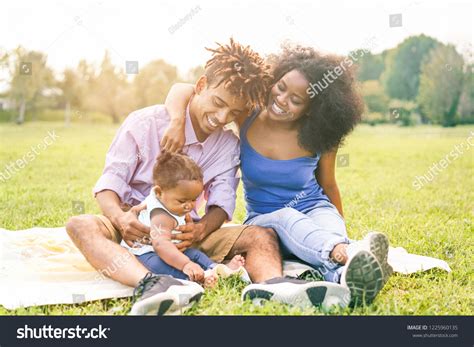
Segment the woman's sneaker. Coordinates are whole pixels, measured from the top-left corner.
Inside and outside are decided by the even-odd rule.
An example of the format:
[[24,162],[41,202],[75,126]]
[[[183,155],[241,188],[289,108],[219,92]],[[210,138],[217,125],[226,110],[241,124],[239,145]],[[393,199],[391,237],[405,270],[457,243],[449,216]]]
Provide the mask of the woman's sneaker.
[[252,284],[247,286],[242,293],[242,300],[250,299],[254,302],[265,300],[271,300],[304,308],[311,307],[322,307],[327,309],[333,306],[337,306],[346,307],[350,300],[350,292],[348,288],[336,283],[326,282],[312,282],[286,277],[278,277],[259,284]]
[[351,295],[350,306],[352,307],[364,304],[370,304],[372,302],[383,287],[383,276],[382,269],[375,255],[365,250],[361,250],[348,259],[341,276],[341,285],[348,287],[350,290]]
[[379,263],[382,269],[383,277],[383,286],[388,280],[393,272],[392,267],[388,264],[388,260],[389,242],[388,238],[385,234],[378,232],[370,232],[365,236],[363,240],[357,241],[352,243],[348,245],[346,251],[349,258],[355,255],[358,251],[363,250],[369,251],[375,256]]
[[179,314],[199,300],[204,290],[201,286],[193,282],[176,279],[170,276],[164,275],[155,275],[148,273],[140,282],[134,291],[133,297],[134,303],[129,315],[154,315]]

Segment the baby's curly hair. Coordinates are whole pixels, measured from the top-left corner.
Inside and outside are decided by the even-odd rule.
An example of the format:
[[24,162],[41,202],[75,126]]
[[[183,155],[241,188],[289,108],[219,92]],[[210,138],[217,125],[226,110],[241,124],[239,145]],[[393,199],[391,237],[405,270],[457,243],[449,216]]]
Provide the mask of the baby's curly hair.
[[174,154],[169,152],[165,152],[159,155],[153,169],[153,180],[155,185],[159,185],[164,190],[171,189],[177,186],[180,180],[203,181],[203,176],[201,168],[189,157],[187,155],[178,153]]
[[205,48],[213,53],[211,59],[206,62],[205,69],[205,75],[210,85],[216,82],[216,87],[223,83],[225,88],[229,90],[235,96],[249,99],[249,105],[251,109],[265,107],[272,78],[269,72],[270,67],[260,55],[252,50],[249,46],[243,46],[231,38],[229,45],[224,45],[217,43],[218,49]]
[[[346,135],[350,133],[361,119],[364,108],[362,98],[356,86],[355,71],[354,72],[355,63],[344,67],[344,72],[330,83],[321,93],[316,93],[310,100],[308,115],[302,117],[298,135],[299,145],[314,154],[327,152],[341,145]],[[285,43],[280,54],[270,55],[268,59],[272,66],[272,72],[275,84],[287,73],[295,69],[303,74],[308,81],[314,85],[324,79],[324,74],[337,67],[350,62],[345,57],[334,55],[324,55],[309,47]]]

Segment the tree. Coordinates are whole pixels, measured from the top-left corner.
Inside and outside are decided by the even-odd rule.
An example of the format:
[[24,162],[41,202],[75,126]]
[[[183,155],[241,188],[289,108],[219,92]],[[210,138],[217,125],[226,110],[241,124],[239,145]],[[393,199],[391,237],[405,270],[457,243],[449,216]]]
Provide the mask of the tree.
[[37,110],[41,108],[42,104],[46,96],[44,92],[49,88],[53,87],[54,83],[54,79],[52,71],[46,64],[47,58],[43,53],[35,51],[28,51],[20,46],[11,53],[12,60],[10,64],[11,70],[11,76],[10,87],[7,94],[10,99],[14,101],[18,108],[17,124],[22,124],[25,119],[25,113],[28,108],[32,109],[35,117]]
[[430,53],[429,59],[422,66],[421,71],[420,86],[418,102],[424,114],[430,116],[432,120],[439,122],[444,126],[451,126],[455,125],[455,118],[462,90],[464,59],[456,50],[452,45],[440,45]]
[[[1,48],[0,49],[0,72],[2,72],[8,70],[9,64],[9,57],[10,57],[9,53]],[[6,75],[5,77],[3,73],[0,73],[0,82],[2,82],[6,81]]]
[[126,76],[122,69],[117,69],[112,63],[109,52],[106,51],[100,67],[99,74],[88,82],[91,87],[89,90],[89,107],[95,110],[102,112],[111,116],[114,123],[118,123],[121,115],[127,114],[129,110],[129,106],[124,108],[124,104],[130,100]]
[[173,83],[177,83],[178,79],[177,68],[160,59],[161,60],[156,60],[149,63],[140,69],[140,73],[136,76],[133,82],[135,93],[136,107],[140,108],[159,103],[164,103],[169,90]]
[[190,84],[195,84],[199,78],[203,75],[204,75],[205,71],[204,67],[200,65],[190,69],[186,75],[185,80],[187,82],[192,83]]
[[94,94],[95,82],[97,78],[98,73],[96,68],[92,64],[88,63],[85,59],[81,59],[78,64],[75,72],[77,76],[78,84],[77,88],[78,88],[81,95],[80,107],[84,110],[95,111],[95,104],[97,98]]
[[359,81],[378,80],[384,69],[384,63],[382,54],[375,55],[369,52],[363,54],[357,62],[359,69],[358,67],[357,77]]
[[84,90],[83,86],[76,71],[71,69],[65,69],[63,73],[63,79],[59,81],[58,85],[62,92],[60,100],[60,104],[65,108],[65,122],[66,126],[69,126],[71,118],[71,107],[78,109],[82,105]]
[[474,64],[470,63],[465,69],[463,81],[463,90],[462,90],[458,108],[458,114],[462,123],[474,122],[474,80],[473,76],[474,70]]
[[421,66],[431,50],[440,44],[436,39],[423,35],[409,37],[405,40],[394,49],[387,54],[385,64],[385,69],[382,78],[383,84],[387,94],[392,98],[407,100],[415,100],[418,94],[420,73],[421,73]]
[[379,81],[375,80],[369,80],[362,83],[362,93],[365,102],[370,112],[387,113],[388,109],[389,98],[385,94],[383,89]]
[[410,126],[414,125],[419,122],[421,122],[421,118],[416,113],[418,106],[417,104],[411,101],[402,100],[396,99],[392,99],[389,103],[389,111],[390,117],[393,122],[397,123],[402,126]]

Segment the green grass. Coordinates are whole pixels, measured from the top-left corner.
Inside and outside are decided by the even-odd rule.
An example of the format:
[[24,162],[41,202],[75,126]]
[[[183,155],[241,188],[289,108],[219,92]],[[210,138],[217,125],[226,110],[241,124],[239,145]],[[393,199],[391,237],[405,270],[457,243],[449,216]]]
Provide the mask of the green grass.
[[[368,230],[378,230],[387,233],[392,245],[405,247],[410,252],[445,259],[453,269],[452,273],[435,270],[408,276],[394,275],[372,305],[351,310],[340,310],[329,313],[360,315],[473,315],[473,207],[474,147],[466,151],[419,191],[413,188],[412,183],[415,177],[427,173],[431,165],[440,161],[458,144],[464,143],[474,127],[466,126],[447,129],[436,127],[399,128],[394,126],[360,127],[349,137],[340,154],[349,153],[349,166],[337,168],[337,177],[342,196],[349,236],[354,239],[361,238]],[[95,125],[75,124],[70,128],[64,128],[62,123],[37,123],[20,125],[0,124],[0,173],[6,164],[21,157],[33,146],[37,145],[53,128],[60,138],[4,184],[0,180],[0,227],[11,229],[22,229],[38,226],[62,226],[72,214],[72,201],[85,201],[85,213],[99,213],[90,191],[102,170],[106,151],[117,129],[109,125]],[[205,315],[275,315],[328,314],[320,310],[302,310],[275,303],[269,303],[261,307],[252,306],[249,302],[241,303],[240,294],[244,285],[239,279],[229,279],[219,283],[218,287],[207,292],[202,299],[188,314]],[[0,314],[35,314],[79,315],[126,314],[131,307],[130,299],[113,299],[75,305],[57,305],[26,308],[10,311],[0,307]],[[245,214],[241,188],[234,222],[241,222]]]

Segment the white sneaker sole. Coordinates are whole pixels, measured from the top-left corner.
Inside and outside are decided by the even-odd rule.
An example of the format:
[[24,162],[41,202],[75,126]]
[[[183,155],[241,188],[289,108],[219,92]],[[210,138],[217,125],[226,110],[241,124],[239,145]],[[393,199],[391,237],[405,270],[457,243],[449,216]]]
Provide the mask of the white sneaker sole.
[[363,304],[370,304],[372,302],[383,287],[383,278],[382,269],[375,255],[365,250],[361,250],[352,257],[346,265],[344,272],[341,277],[341,284],[346,285],[350,290],[351,296],[350,305],[351,307]]
[[385,284],[393,273],[393,269],[388,263],[389,240],[385,234],[378,232],[370,232],[367,236],[369,243],[370,247],[370,251],[374,254],[382,268],[383,276],[383,284]]
[[189,308],[196,302],[200,300],[203,290],[195,290],[192,292],[185,286],[171,286],[166,292],[160,293],[138,301],[133,305],[129,315],[177,315],[182,314],[185,310]]
[[283,283],[269,284],[251,284],[244,289],[242,296],[243,300],[249,299],[255,302],[259,300],[272,300],[291,305],[297,306],[302,308],[313,307],[322,307],[327,309],[333,306],[345,307],[349,304],[350,298],[350,290],[347,288],[338,284],[329,282],[310,282],[306,284],[297,284],[288,282]]

